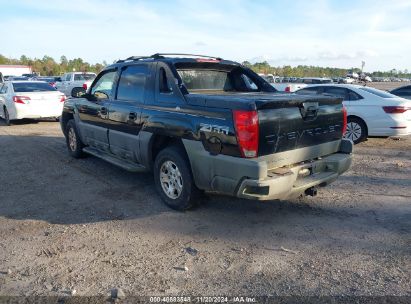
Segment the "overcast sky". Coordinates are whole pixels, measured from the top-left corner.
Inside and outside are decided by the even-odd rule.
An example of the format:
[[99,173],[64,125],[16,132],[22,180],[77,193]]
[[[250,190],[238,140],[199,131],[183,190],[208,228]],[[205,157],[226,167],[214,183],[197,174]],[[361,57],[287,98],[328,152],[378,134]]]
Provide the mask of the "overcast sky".
[[63,54],[70,58],[80,57],[92,63],[113,60],[134,55],[147,55],[159,52],[200,53],[240,61],[268,61],[274,66],[291,65],[315,65],[347,68],[360,67],[362,59],[366,62],[365,71],[398,69],[411,71],[411,0],[372,1],[314,0],[306,1],[234,0],[144,1],[120,0],[114,1],[94,0],[36,1],[0,0],[0,26],[1,30],[0,54],[16,58],[24,54],[30,57],[42,57],[46,54],[58,59]]

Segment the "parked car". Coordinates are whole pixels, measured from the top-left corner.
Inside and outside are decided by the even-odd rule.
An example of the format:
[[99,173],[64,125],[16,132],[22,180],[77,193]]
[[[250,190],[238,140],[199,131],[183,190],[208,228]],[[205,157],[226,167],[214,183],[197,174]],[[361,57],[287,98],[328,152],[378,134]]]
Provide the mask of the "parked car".
[[8,78],[7,76],[7,81],[25,81],[29,80],[29,78],[25,76],[9,76]]
[[342,78],[340,81],[340,83],[347,84],[353,84],[355,81],[355,79],[350,77],[344,77],[346,78]]
[[332,79],[328,78],[312,77],[303,77],[305,78],[301,78],[302,83],[307,84],[322,84],[331,83],[333,82]]
[[307,84],[299,83],[292,83],[289,82],[285,83],[271,83],[271,84],[277,91],[281,92],[285,92],[289,93],[294,92],[307,86]]
[[65,95],[58,91],[47,83],[39,81],[7,81],[0,85],[0,116],[5,122],[9,126],[11,121],[26,118],[56,118],[60,117],[65,99],[66,99]]
[[72,95],[73,93],[77,94],[82,89],[83,85],[86,81],[92,81],[96,77],[95,73],[72,72],[71,73],[67,73],[62,76],[60,82],[56,82],[56,88],[63,93],[68,96]]
[[148,57],[131,57],[106,67],[96,78],[83,97],[67,99],[60,121],[70,155],[76,158],[91,154],[130,171],[153,171],[156,188],[163,201],[172,208],[183,211],[194,206],[201,191],[213,191],[242,198],[261,200],[284,199],[301,195],[315,195],[318,187],[328,185],[349,168],[351,163],[352,142],[342,139],[345,126],[344,111],[341,98],[326,96],[301,96],[279,93],[267,82],[250,69],[238,63],[219,58],[191,55],[156,54]]
[[296,92],[298,94],[313,94],[317,96],[323,94],[328,94],[342,98],[344,105],[347,109],[348,119],[347,130],[345,137],[351,140],[356,144],[364,140],[369,136],[398,136],[411,134],[411,101],[401,98],[390,93],[369,87],[354,85],[318,85],[308,87]]
[[36,80],[38,81],[42,81],[46,82],[52,86],[52,87],[56,88],[56,77],[37,77]]
[[287,92],[289,93],[294,92],[301,89],[305,87],[309,84],[311,84],[332,83],[332,80],[329,78],[311,77],[297,78],[291,77],[293,78],[285,78],[283,79],[283,83],[275,83],[271,85],[277,90],[281,92]]
[[409,99],[411,99],[411,85],[407,85],[407,86],[400,87],[390,91],[391,94],[404,98]]

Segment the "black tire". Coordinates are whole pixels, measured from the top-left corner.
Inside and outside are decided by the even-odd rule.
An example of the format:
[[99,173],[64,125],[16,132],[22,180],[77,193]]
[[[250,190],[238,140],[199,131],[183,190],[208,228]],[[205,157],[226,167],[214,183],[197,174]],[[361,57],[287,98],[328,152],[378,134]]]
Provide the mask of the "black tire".
[[65,134],[67,147],[70,155],[75,158],[81,158],[85,156],[85,154],[82,149],[83,149],[84,145],[81,140],[78,133],[75,123],[73,119],[69,120],[66,126],[66,130]]
[[[171,146],[160,151],[155,160],[154,165],[154,179],[156,188],[161,198],[166,205],[175,210],[182,211],[189,210],[198,204],[200,193],[199,189],[195,186],[188,159],[184,156],[186,155],[184,149],[178,146]],[[168,194],[166,190],[167,189],[171,191]],[[167,170],[168,166],[171,170]],[[171,183],[167,183],[167,181],[171,181]]]
[[4,115],[3,119],[5,123],[6,126],[10,126],[11,124],[11,120],[10,120],[8,111],[6,107],[3,108]]
[[368,135],[366,123],[363,120],[355,117],[348,117],[347,122],[347,129],[344,137],[351,140],[354,144],[357,144],[361,142],[366,140]]

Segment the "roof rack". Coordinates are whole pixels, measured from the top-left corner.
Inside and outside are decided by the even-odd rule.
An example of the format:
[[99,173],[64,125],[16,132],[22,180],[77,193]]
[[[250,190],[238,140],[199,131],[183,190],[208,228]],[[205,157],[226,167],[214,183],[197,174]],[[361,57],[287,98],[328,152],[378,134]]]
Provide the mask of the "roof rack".
[[129,57],[125,59],[117,60],[116,63],[120,63],[128,61],[136,61],[146,59],[153,59],[153,57],[151,56],[133,56]]
[[208,58],[218,60],[223,60],[222,58],[218,57],[209,56],[203,55],[194,54],[178,53],[155,53],[157,54],[153,54],[151,57],[155,59],[164,58],[167,56],[171,56],[169,57],[176,56],[186,56],[193,57]]
[[224,59],[217,57],[202,55],[191,54],[177,53],[157,53],[150,56],[132,56],[125,59],[121,59],[116,61],[116,63],[120,63],[128,61],[135,61],[149,59],[163,59],[167,57],[168,56],[172,57],[173,56],[187,56],[192,57],[207,58],[220,61]]

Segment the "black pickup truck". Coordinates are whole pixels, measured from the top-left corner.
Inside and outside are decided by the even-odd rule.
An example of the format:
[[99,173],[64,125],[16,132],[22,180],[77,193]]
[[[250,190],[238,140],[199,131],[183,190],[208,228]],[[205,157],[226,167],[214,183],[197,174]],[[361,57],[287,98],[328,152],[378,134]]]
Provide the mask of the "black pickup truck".
[[153,171],[156,187],[163,201],[173,209],[184,210],[193,207],[198,200],[197,195],[204,191],[218,192],[243,198],[261,200],[285,199],[302,195],[315,195],[317,188],[328,185],[351,166],[352,143],[342,138],[346,125],[346,115],[341,99],[330,96],[319,96],[279,93],[267,82],[251,70],[235,62],[207,56],[176,54],[157,54],[146,57],[131,57],[106,67],[96,78],[88,89],[67,100],[60,120],[70,154],[76,158],[91,154],[130,171]]

